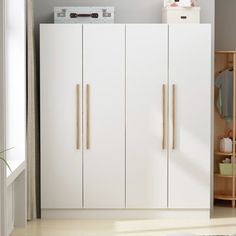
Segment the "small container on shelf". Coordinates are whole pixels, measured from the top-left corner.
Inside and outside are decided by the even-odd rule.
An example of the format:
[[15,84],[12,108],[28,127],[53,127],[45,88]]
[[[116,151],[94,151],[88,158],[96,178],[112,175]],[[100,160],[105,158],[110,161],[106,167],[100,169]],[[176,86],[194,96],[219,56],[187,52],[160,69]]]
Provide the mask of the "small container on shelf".
[[232,153],[233,149],[233,143],[231,139],[229,138],[221,138],[220,143],[220,152],[225,153]]
[[194,7],[198,6],[198,4],[197,0],[164,0],[164,7],[169,7],[167,6],[175,7],[179,6],[180,7]]
[[[232,176],[233,171],[232,168],[233,170],[232,166],[233,167],[232,163],[219,163],[219,167],[220,173],[222,176]],[[236,164],[234,164],[235,172],[236,170]]]
[[193,23],[197,24],[200,23],[200,7],[191,7],[187,8],[183,7],[164,7],[162,11],[162,23],[170,23],[168,24],[175,23]]

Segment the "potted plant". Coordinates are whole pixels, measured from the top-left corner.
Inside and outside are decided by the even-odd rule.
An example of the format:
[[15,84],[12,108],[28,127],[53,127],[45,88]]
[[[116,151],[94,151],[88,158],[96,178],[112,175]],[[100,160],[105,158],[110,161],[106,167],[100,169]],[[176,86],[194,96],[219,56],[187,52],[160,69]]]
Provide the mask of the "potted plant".
[[12,172],[11,168],[8,163],[5,159],[5,158],[1,156],[3,154],[12,149],[13,148],[11,148],[1,151],[0,152],[0,161],[3,161],[11,172]]

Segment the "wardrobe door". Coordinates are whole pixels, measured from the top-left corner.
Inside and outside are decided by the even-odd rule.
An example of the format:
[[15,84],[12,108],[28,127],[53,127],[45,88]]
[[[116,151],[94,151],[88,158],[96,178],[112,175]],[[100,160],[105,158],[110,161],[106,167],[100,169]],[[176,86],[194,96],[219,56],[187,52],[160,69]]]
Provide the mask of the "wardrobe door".
[[168,96],[167,92],[168,86],[167,76],[168,68],[168,25],[151,25],[126,25],[126,63],[127,79],[126,96],[127,100],[126,119],[126,165],[126,186],[127,208],[167,208],[167,151],[168,147],[167,140],[167,101]]
[[105,25],[83,25],[83,62],[84,68],[83,72],[84,78],[84,141],[84,208],[125,208],[125,25]]
[[211,25],[169,25],[169,89],[170,97],[169,102],[170,114],[169,121],[170,125],[169,156],[169,208],[210,208],[210,199],[211,187],[210,189],[211,163]]
[[41,73],[41,169],[41,192],[42,208],[82,208],[82,119],[82,60],[82,25],[50,24],[48,25],[41,25],[40,45]]

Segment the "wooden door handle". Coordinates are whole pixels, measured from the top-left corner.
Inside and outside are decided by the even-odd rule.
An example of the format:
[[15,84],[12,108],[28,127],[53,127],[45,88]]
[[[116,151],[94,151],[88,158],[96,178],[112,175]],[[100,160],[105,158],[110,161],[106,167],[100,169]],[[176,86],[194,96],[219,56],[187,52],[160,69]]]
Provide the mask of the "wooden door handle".
[[79,151],[80,147],[80,86],[78,83],[76,86],[76,147]]
[[165,132],[166,134],[165,129],[165,102],[166,104],[165,99],[165,89],[166,87],[164,83],[162,86],[162,148],[164,151],[165,147]]
[[86,148],[89,149],[90,149],[90,87],[88,83],[86,86]]
[[175,84],[173,84],[172,87],[172,148],[174,151],[175,147]]

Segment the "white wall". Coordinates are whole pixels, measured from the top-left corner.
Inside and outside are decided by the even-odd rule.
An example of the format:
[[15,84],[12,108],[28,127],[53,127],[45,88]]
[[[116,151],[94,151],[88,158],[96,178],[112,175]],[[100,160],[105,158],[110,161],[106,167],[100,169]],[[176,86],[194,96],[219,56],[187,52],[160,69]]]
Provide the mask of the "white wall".
[[236,9],[236,1],[234,0],[216,0],[216,6],[215,27],[216,49],[219,50],[236,50],[236,27],[235,29],[236,15],[235,13]]

